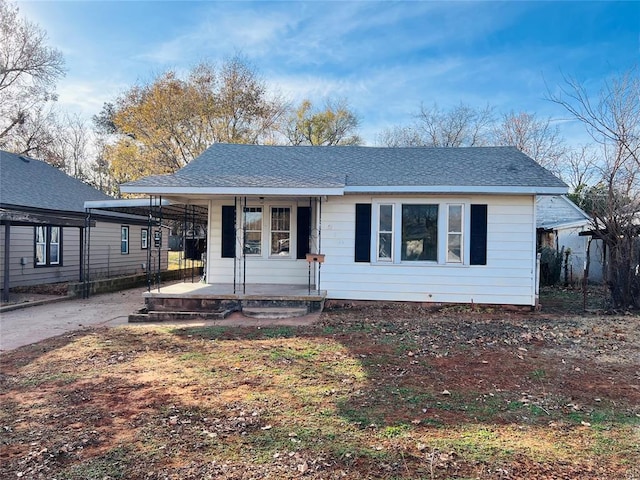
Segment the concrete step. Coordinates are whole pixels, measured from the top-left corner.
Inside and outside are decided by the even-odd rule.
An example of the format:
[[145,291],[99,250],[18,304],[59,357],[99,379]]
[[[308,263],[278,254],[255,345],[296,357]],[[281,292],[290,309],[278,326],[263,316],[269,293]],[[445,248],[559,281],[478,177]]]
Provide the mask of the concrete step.
[[308,311],[306,307],[288,307],[290,308],[282,307],[261,307],[258,306],[254,307],[243,307],[242,312],[246,317],[261,319],[282,319],[299,317],[307,315]]
[[191,320],[217,320],[224,319],[236,310],[232,309],[213,312],[192,312],[170,311],[153,311],[147,312],[145,308],[143,310],[129,315],[128,320],[129,323],[158,322],[165,322]]

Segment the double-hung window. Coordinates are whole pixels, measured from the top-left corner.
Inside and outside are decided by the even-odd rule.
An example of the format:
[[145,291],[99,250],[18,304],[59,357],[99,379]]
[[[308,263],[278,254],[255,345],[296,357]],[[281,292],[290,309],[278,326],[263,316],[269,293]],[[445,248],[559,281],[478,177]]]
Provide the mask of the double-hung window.
[[61,254],[62,232],[61,227],[55,226],[35,226],[35,264],[37,267],[48,266],[56,266],[62,264]]
[[262,207],[247,207],[244,209],[245,221],[245,234],[244,251],[246,255],[262,255]]
[[128,254],[129,252],[129,227],[127,226],[121,226],[121,254]]
[[394,205],[392,204],[379,204],[378,219],[377,250],[377,260],[391,262],[393,261],[393,252],[394,248],[393,243]]
[[270,255],[286,256],[290,256],[291,230],[291,209],[288,207],[271,207],[271,240]]
[[459,204],[448,204],[447,229],[447,263],[463,263],[463,205]]

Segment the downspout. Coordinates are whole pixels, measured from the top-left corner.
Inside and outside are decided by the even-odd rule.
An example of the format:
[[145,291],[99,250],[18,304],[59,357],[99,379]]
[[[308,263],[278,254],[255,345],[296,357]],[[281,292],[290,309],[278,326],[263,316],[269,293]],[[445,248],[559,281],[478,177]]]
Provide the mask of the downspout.
[[4,273],[3,286],[2,301],[7,302],[9,301],[10,277],[10,223],[8,220],[5,224],[4,235],[5,233],[4,244]]

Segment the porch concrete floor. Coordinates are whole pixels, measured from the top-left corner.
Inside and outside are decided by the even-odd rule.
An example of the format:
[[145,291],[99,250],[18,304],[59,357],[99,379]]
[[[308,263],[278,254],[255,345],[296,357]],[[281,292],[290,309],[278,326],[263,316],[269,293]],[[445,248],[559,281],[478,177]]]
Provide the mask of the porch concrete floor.
[[236,285],[235,292],[233,284],[209,284],[185,282],[156,288],[144,293],[142,297],[185,298],[207,298],[234,299],[309,300],[321,300],[326,298],[326,290],[317,290],[312,286],[310,294],[307,285],[277,284],[247,284],[243,291],[243,285]]

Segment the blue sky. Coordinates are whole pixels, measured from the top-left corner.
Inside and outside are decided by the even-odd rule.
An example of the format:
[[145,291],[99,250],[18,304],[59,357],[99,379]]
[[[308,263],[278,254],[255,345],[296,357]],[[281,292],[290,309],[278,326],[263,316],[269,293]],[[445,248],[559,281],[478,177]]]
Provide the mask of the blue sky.
[[579,139],[583,133],[574,122],[565,122],[566,114],[557,106],[544,99],[548,88],[555,90],[565,76],[572,76],[596,90],[603,80],[630,67],[640,59],[640,2],[384,2],[362,1],[305,2],[69,1],[22,1],[18,3],[21,13],[48,31],[49,44],[63,51],[68,71],[66,77],[58,82],[59,104],[64,109],[90,117],[136,82],[145,82],[169,68],[183,72],[203,60],[219,63],[239,52],[253,64],[269,88],[295,103],[306,97],[317,102],[328,96],[346,98],[361,120],[360,132],[369,146],[375,143],[376,134],[386,127],[409,123],[422,103],[448,108],[462,102],[476,106],[494,105],[499,112],[525,111],[560,121],[568,141]]

